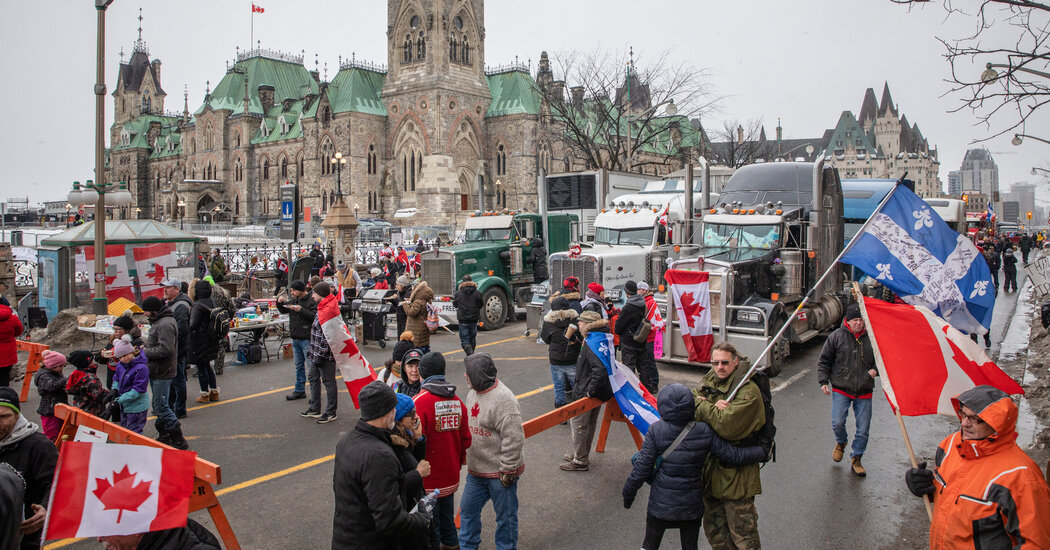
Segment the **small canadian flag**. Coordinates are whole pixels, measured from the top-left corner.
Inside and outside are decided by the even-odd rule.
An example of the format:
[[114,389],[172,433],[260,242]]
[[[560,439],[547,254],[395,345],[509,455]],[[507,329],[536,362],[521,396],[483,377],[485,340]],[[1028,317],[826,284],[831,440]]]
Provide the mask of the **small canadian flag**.
[[252,12],[255,13],[264,13],[264,8],[260,6],[258,6],[253,3],[252,6]]
[[186,526],[190,495],[193,489],[196,453],[146,446],[68,441],[62,444],[45,521],[45,540],[79,537],[92,537],[134,534]]

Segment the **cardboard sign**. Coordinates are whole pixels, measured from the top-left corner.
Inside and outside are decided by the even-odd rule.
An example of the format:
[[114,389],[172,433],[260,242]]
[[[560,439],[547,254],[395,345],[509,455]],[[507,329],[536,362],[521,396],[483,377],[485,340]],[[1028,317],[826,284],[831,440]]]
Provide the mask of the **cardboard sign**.
[[108,435],[103,431],[90,428],[84,425],[79,425],[73,440],[79,442],[100,443],[104,443],[108,442]]
[[1045,296],[1050,294],[1050,257],[1044,255],[1033,261],[1026,267],[1026,271],[1032,282],[1034,290],[1038,296]]

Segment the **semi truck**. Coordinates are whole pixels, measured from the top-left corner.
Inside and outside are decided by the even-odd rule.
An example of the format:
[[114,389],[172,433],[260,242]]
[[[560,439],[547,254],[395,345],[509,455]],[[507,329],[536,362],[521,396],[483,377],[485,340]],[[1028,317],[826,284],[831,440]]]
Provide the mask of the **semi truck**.
[[440,316],[452,324],[458,323],[451,299],[464,275],[470,275],[484,299],[481,317],[482,329],[497,330],[532,298],[531,287],[535,282],[531,254],[535,238],[543,239],[548,251],[567,251],[571,242],[578,240],[579,221],[576,215],[559,212],[549,213],[545,225],[538,213],[476,212],[464,223],[463,244],[437,248],[421,254],[422,277],[435,292],[433,305]]
[[[777,374],[790,352],[790,344],[805,342],[840,322],[846,301],[836,258],[843,248],[843,210],[842,187],[836,169],[824,166],[823,158],[815,163],[795,162],[760,163],[741,167],[728,181],[715,206],[704,212],[701,220],[689,220],[675,237],[675,253],[669,263],[671,268],[708,271],[712,326],[716,341],[730,341],[744,355],[756,360],[787,320],[793,310],[827,269],[835,270],[815,293],[761,364],[771,376]],[[664,362],[688,363],[688,354],[676,323],[669,322],[661,357],[656,358]],[[658,302],[665,305],[665,318],[673,322],[676,318],[672,292],[658,294]]]
[[596,218],[610,201],[619,201],[621,196],[638,193],[653,177],[640,174],[599,169],[593,170],[552,174],[543,177],[546,188],[547,209],[552,212],[571,213],[577,215],[580,221],[580,233],[585,240],[593,236],[593,228]]

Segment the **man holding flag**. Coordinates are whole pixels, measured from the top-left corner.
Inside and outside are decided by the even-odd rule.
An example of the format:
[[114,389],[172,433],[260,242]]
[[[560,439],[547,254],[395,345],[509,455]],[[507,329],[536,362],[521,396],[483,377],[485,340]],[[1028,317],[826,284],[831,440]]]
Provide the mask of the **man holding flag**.
[[[318,423],[322,424],[331,422],[337,419],[337,409],[338,397],[335,376],[336,364],[332,348],[326,336],[320,313],[321,308],[319,303],[318,308],[318,315],[314,318],[310,331],[310,343],[307,356],[309,362],[308,377],[310,391],[308,409],[300,415],[307,418],[316,418]],[[330,284],[323,281],[314,286],[312,290],[314,301],[321,303],[331,297],[330,303],[336,299],[331,296]],[[324,385],[327,396],[327,404],[323,415],[320,410],[321,384]]]
[[[609,322],[593,311],[585,311],[579,317],[579,328],[587,339],[576,365],[575,382],[569,402],[590,396],[605,402],[614,397],[605,365],[598,356],[592,344],[596,342],[607,342],[607,348],[611,349],[612,345],[608,328]],[[600,406],[570,420],[573,451],[564,455],[565,463],[560,466],[563,471],[587,471],[589,467],[589,452],[598,423]]]

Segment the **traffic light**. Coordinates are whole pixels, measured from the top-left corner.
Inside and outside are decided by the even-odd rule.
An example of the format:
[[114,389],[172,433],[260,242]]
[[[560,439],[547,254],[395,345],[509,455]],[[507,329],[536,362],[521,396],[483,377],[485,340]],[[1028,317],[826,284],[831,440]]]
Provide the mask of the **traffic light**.
[[964,202],[964,203],[968,202],[968,195],[966,194],[962,194],[961,198]]
[[1031,220],[1033,216],[1033,214],[1031,211],[1027,211],[1026,216],[1028,220]]

